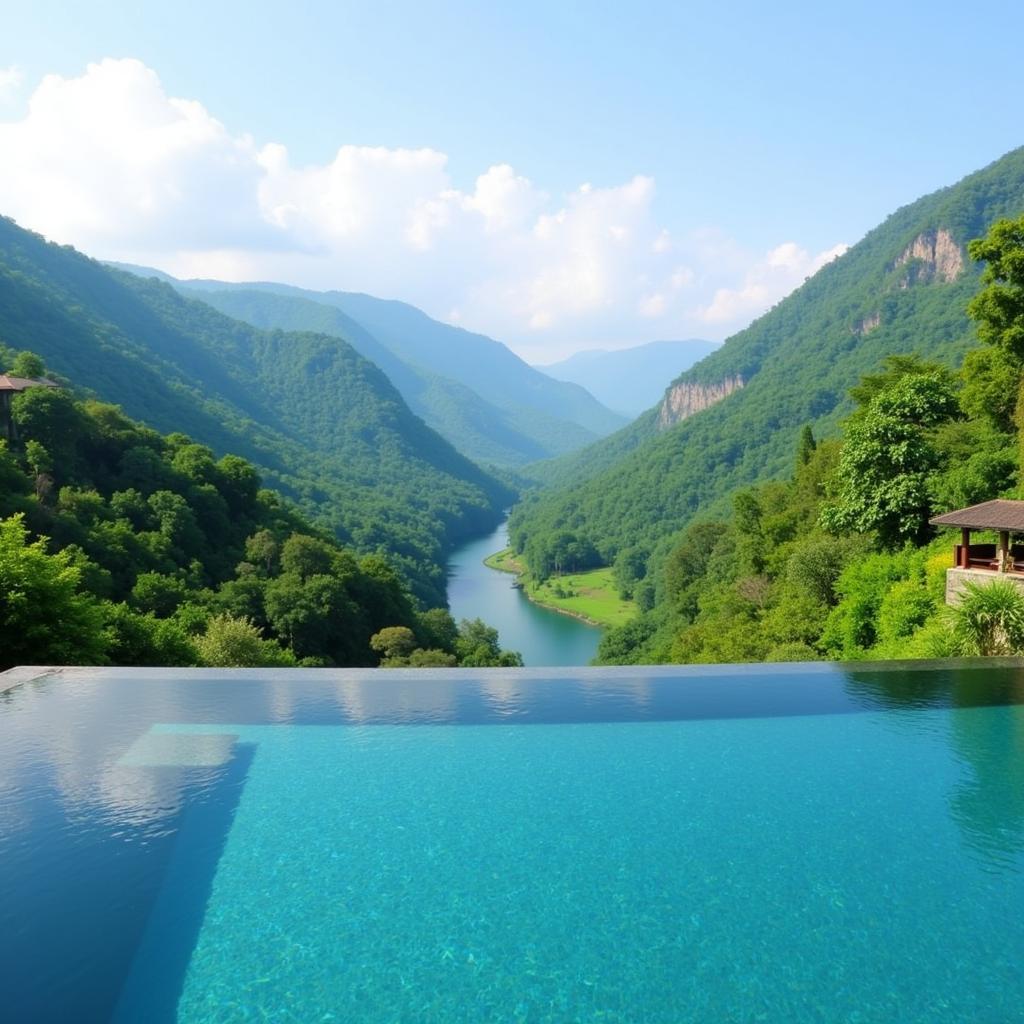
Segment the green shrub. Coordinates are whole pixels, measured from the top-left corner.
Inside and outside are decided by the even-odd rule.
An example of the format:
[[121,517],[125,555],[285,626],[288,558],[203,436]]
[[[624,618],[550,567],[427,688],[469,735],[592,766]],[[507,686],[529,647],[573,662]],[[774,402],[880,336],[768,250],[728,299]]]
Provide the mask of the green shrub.
[[294,654],[289,650],[279,647],[275,642],[263,639],[261,631],[249,619],[221,615],[210,618],[205,634],[196,640],[195,645],[203,664],[213,667],[282,667],[293,666],[297,663]]

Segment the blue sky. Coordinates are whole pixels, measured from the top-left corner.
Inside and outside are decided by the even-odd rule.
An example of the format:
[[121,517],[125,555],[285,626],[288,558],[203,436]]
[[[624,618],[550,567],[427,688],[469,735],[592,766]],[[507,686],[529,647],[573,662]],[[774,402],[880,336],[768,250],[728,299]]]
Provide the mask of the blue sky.
[[[968,173],[1024,142],[1019,53],[1024,8],[1018,4],[786,4],[183,3],[87,5],[36,3],[5,11],[0,47],[0,137],[5,149],[25,153],[21,179],[0,180],[0,212],[101,256],[148,259],[173,271],[286,277],[295,283],[372,290],[416,302],[435,315],[494,333],[538,361],[590,344],[617,346],[664,336],[723,336],[748,322],[843,244],[852,244],[895,208]],[[81,179],[83,154],[53,143],[59,103],[78,111],[69,87],[29,131],[29,101],[45,74],[78,83],[103,58],[132,58],[136,72],[112,69],[86,105],[104,122],[80,143],[86,149],[112,122],[121,125],[125,147],[145,135],[145,118],[163,119],[160,97],[195,101],[223,127],[228,148],[247,136],[264,175],[271,144],[286,151],[286,165],[252,209],[238,209],[218,228],[223,195],[207,185],[210,164],[198,150],[144,162],[146,206],[186,190],[198,198],[142,225]],[[382,211],[403,206],[402,220],[385,214],[356,231],[349,217],[322,232],[325,203],[369,210],[378,199]],[[22,195],[42,174],[70,198],[48,213]],[[495,166],[510,169],[492,179],[518,206],[482,200],[477,181]],[[264,188],[244,167],[240,185],[221,181],[224,192]],[[125,110],[118,93],[148,96],[138,110]],[[137,86],[140,66],[155,77],[157,91]],[[180,229],[189,220],[207,223],[205,235]],[[334,161],[342,146],[355,147],[341,169]],[[439,154],[422,160],[394,156],[407,151]],[[600,239],[610,232],[617,249],[605,252]]]

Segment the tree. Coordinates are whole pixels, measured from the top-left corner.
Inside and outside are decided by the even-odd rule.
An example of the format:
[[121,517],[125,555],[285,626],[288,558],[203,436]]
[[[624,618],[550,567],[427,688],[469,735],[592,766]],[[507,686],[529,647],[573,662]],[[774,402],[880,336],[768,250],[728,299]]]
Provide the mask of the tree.
[[882,546],[894,547],[906,541],[923,539],[930,511],[929,476],[939,464],[939,456],[930,438],[931,429],[958,414],[957,400],[946,373],[928,372],[903,376],[880,389],[860,414],[850,418],[836,475],[837,495],[836,502],[821,513],[822,524],[832,532],[850,531],[875,534]]
[[972,259],[987,263],[982,275],[984,287],[969,303],[967,309],[968,315],[977,322],[979,339],[1012,355],[1018,364],[1024,364],[1024,216],[1015,220],[1005,219],[994,222],[985,238],[971,241],[967,248]]
[[835,604],[835,586],[845,566],[853,554],[858,552],[858,546],[847,540],[834,537],[810,536],[795,543],[786,564],[786,576],[789,582],[808,593],[817,601],[826,605]]
[[[1003,219],[993,224],[985,238],[969,242],[968,251],[972,258],[987,263],[981,277],[985,287],[968,303],[967,314],[976,321],[979,339],[1000,353],[986,358],[974,356],[973,367],[982,371],[979,382],[972,384],[969,395],[975,406],[988,400],[994,411],[990,414],[997,425],[1004,428],[1009,395],[1016,399],[1013,417],[1019,432],[1024,439],[1024,216],[1015,220]],[[1024,466],[1024,447],[1019,458]],[[1002,397],[997,391],[1003,389]]]
[[406,659],[416,648],[416,637],[410,628],[402,626],[386,627],[372,636],[369,642],[371,648],[382,656],[382,663],[397,659]]
[[292,570],[268,582],[265,592],[265,607],[268,620],[275,633],[290,645],[299,657],[316,657],[344,665],[366,665],[375,663],[368,642],[371,633],[362,611],[349,596],[344,580],[330,575],[318,574],[304,578]]
[[36,497],[40,502],[44,502],[52,490],[53,484],[53,479],[51,475],[53,470],[53,461],[44,445],[35,440],[28,440],[25,446],[25,460],[34,475],[34,486]]
[[226,455],[215,464],[219,475],[219,487],[232,512],[237,513],[251,508],[256,502],[260,486],[260,478],[255,468],[246,460],[234,455]]
[[76,439],[83,432],[84,422],[83,415],[71,396],[67,391],[42,387],[32,387],[16,395],[12,404],[12,416],[22,439],[39,441],[49,453],[60,477],[66,473]]
[[80,570],[69,551],[47,554],[44,538],[30,543],[22,515],[17,515],[0,523],[0,669],[22,664],[104,664],[109,639],[104,630],[104,616],[99,602],[91,595],[82,591]]
[[193,666],[197,664],[198,655],[193,642],[183,625],[174,620],[157,618],[151,614],[137,614],[124,603],[108,603],[104,609],[110,642],[107,654],[111,663],[118,665],[143,666]]
[[762,530],[763,511],[756,493],[752,490],[744,490],[733,495],[733,526],[736,538],[736,550],[742,572],[750,574],[760,574],[764,568],[765,541]]
[[245,551],[247,560],[261,567],[267,575],[270,575],[277,561],[280,551],[280,546],[272,533],[265,529],[259,531],[248,538],[245,543]]
[[32,379],[41,378],[45,373],[45,365],[42,359],[34,353],[29,351],[23,351],[18,353],[13,362],[10,372],[13,376]]
[[621,550],[616,557],[613,567],[613,575],[619,595],[626,600],[633,597],[638,583],[645,577],[647,565],[647,553],[641,549],[634,547],[628,547]]
[[797,452],[797,459],[798,465],[806,465],[812,457],[817,446],[810,424],[805,424],[801,431]]
[[718,522],[695,522],[686,529],[680,541],[671,551],[666,559],[663,571],[664,596],[670,607],[679,615],[692,620],[697,614],[697,591],[708,569],[712,554],[726,532],[731,529],[725,524]]
[[416,615],[416,622],[417,632],[423,648],[436,649],[454,654],[458,635],[458,626],[449,611],[443,608],[433,608]]
[[188,596],[188,586],[178,578],[154,572],[139,573],[132,590],[132,600],[135,607],[144,612],[151,612],[162,618],[169,617]]
[[282,571],[289,574],[293,573],[303,580],[315,575],[330,575],[333,569],[335,552],[331,545],[315,537],[296,533],[285,541],[280,553]]
[[458,637],[456,643],[456,651],[460,665],[469,667],[522,666],[521,656],[516,652],[502,651],[499,644],[498,631],[478,618],[471,620],[462,620],[459,624]]

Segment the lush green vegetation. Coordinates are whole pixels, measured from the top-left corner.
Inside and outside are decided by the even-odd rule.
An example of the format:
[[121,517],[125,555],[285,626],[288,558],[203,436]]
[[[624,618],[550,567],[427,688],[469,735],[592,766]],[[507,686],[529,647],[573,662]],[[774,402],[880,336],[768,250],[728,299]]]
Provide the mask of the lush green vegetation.
[[258,330],[182,296],[167,284],[115,271],[0,219],[0,336],[10,347],[37,351],[51,370],[72,379],[75,385],[165,433],[182,432],[219,453],[233,452],[253,462],[268,485],[294,498],[313,520],[359,553],[384,553],[411,583],[415,595],[429,606],[444,603],[446,555],[454,545],[493,526],[513,496],[510,489],[469,461],[416,417],[381,371],[336,336]]
[[[15,396],[12,413],[18,436],[13,445],[0,440],[0,669],[23,663],[162,665],[372,665],[395,660],[379,637],[397,629],[412,639],[407,664],[517,664],[518,656],[500,650],[495,632],[477,620],[456,625],[445,608],[421,611],[402,577],[380,553],[356,555],[262,484],[254,465],[235,455],[217,456],[181,432],[165,436],[126,417],[115,405],[75,399],[69,390],[37,387]],[[43,373],[42,362],[26,352],[17,356],[0,346],[0,365],[34,377]]]
[[172,282],[183,293],[203,300],[227,315],[261,328],[313,332],[342,338],[386,373],[411,408],[461,452],[480,463],[513,467],[578,449],[622,426],[624,418],[611,412],[580,387],[546,377],[494,340],[434,321],[412,306],[341,292],[312,292],[275,284],[256,284],[233,287],[220,282]]
[[620,626],[632,619],[637,609],[630,592],[625,595],[616,574],[612,569],[599,569],[581,573],[561,575],[542,581],[533,580],[522,560],[518,559],[512,549],[507,548],[484,559],[486,565],[499,571],[516,574],[527,596],[534,602],[572,615],[598,626]]
[[605,568],[579,573],[570,573],[549,579],[541,583],[528,580],[525,585],[528,596],[538,603],[575,615],[598,626],[621,626],[632,619],[636,611],[635,603],[621,595],[612,569]]
[[[816,437],[836,437],[841,421],[855,409],[848,389],[890,355],[916,352],[948,367],[957,367],[978,340],[965,309],[979,282],[980,268],[962,257],[964,246],[1000,218],[1024,212],[1024,150],[1017,150],[963,181],[899,210],[848,252],[808,280],[798,291],[683,375],[677,384],[710,385],[738,375],[746,386],[712,407],[661,432],[653,411],[623,431],[536,473],[550,486],[521,502],[510,521],[511,541],[539,577],[546,577],[572,551],[576,569],[613,565],[623,549],[641,549],[652,577],[659,575],[680,531],[697,518],[728,517],[732,493],[759,481],[788,477],[801,428],[810,423]],[[989,355],[987,397],[1003,411],[1003,426],[1015,396],[1001,355]],[[916,241],[920,253],[937,244],[941,232],[961,255],[962,270],[909,253]]]
[[[984,345],[972,351],[962,371],[913,357],[891,356],[879,371],[865,376],[851,392],[852,412],[840,437],[817,442],[809,425],[800,432],[790,477],[734,492],[729,515],[692,522],[675,541],[657,572],[641,579],[653,588],[653,608],[603,639],[599,656],[604,662],[685,662],[930,657],[1024,652],[1024,595],[1011,583],[969,588],[958,611],[945,606],[945,578],[955,538],[936,534],[927,524],[933,514],[1001,496],[1020,497],[1024,366],[1024,220],[996,222],[985,240],[971,243],[970,255],[985,263],[981,291],[968,305]],[[641,559],[623,569],[624,580],[645,570]]]

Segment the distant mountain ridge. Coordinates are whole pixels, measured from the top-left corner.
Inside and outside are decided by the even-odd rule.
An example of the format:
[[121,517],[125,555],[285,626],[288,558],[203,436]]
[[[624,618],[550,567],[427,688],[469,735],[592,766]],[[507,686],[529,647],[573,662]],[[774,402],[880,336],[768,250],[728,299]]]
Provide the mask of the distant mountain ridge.
[[427,604],[442,604],[445,591],[445,559],[452,546],[494,525],[513,496],[510,490],[461,454],[413,414],[383,372],[337,336],[260,330],[185,296],[166,283],[112,270],[68,247],[56,246],[0,217],[0,338],[9,348],[35,350],[52,369],[164,433],[183,432],[220,453],[234,452],[254,462],[268,484],[290,495],[347,544],[362,552],[386,551]]
[[230,283],[211,280],[178,280],[149,268],[112,264],[142,276],[155,276],[233,317],[265,329],[310,330],[342,338],[386,372],[412,409],[463,453],[481,463],[512,467],[579,449],[623,426],[627,418],[606,408],[581,386],[556,380],[529,366],[499,341],[436,321],[411,305],[357,293],[312,291],[278,283]]
[[682,340],[662,340],[618,350],[588,350],[579,352],[559,362],[536,367],[556,379],[575,383],[585,388],[606,406],[634,418],[659,401],[668,385],[681,373],[718,348],[720,343],[696,339]]
[[852,406],[847,393],[864,374],[877,370],[889,354],[912,353],[953,366],[977,340],[964,308],[977,289],[981,269],[966,258],[966,242],[983,235],[996,219],[1024,214],[1024,147],[955,184],[904,206],[762,317],[675,379],[660,404],[620,432],[538,471],[555,487],[517,508],[511,528],[520,545],[562,530],[587,540],[607,563],[626,547],[639,547],[656,562],[673,536],[693,519],[727,512],[729,496],[740,486],[790,474],[799,431],[809,423],[818,437],[832,434]]

